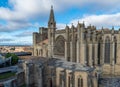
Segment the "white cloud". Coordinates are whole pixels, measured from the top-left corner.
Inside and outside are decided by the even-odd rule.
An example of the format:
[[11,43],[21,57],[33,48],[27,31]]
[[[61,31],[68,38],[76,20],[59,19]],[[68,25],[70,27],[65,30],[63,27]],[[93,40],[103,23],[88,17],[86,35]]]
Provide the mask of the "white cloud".
[[57,25],[57,29],[64,29],[66,25],[67,24],[59,23]]
[[11,21],[18,20],[28,20],[32,18],[34,18],[38,16],[41,16],[49,12],[51,4],[52,5],[53,5],[55,10],[57,11],[62,9],[63,10],[67,10],[65,9],[73,6],[81,7],[84,6],[88,6],[86,5],[90,6],[92,2],[91,10],[93,5],[93,9],[95,5],[96,9],[98,5],[101,8],[105,8],[101,10],[107,9],[108,11],[112,9],[118,9],[120,4],[119,1],[120,0],[113,0],[115,1],[111,0],[9,0],[9,5],[11,5],[12,9],[8,8],[0,7],[0,19],[11,20]]
[[24,32],[23,32],[14,36],[18,37],[27,37],[32,36],[33,32],[34,31],[26,31]]
[[[91,24],[92,25],[97,26],[97,28],[106,27],[110,27],[115,26],[116,27],[120,27],[120,19],[119,21],[120,17],[120,13],[115,13],[117,14],[111,14],[97,15],[84,15],[83,18],[71,20],[67,25],[71,27],[72,22],[76,27],[78,23],[78,21],[81,23],[85,22],[86,27],[87,26]],[[58,23],[57,26],[58,29],[64,29],[66,25],[67,24]]]
[[9,0],[9,5],[11,5],[12,9],[0,7],[0,14],[5,14],[0,16],[1,19],[10,20],[27,20],[31,18],[31,17],[35,17],[34,18],[39,15],[44,15],[47,11],[48,13],[49,8],[50,10],[50,5],[53,3],[48,0]]
[[0,19],[6,21],[6,25],[2,25],[1,23],[0,27],[0,31],[5,32],[16,31],[21,29],[19,28],[23,29],[25,28],[34,27],[32,26],[36,27],[35,24],[34,24],[30,22],[40,16],[41,19],[47,12],[50,12],[47,10],[50,10],[50,6],[52,3],[51,1],[47,0],[9,0],[9,6],[10,4],[11,8],[4,7],[0,7]]
[[0,25],[0,32],[12,32],[20,30],[28,29],[30,27],[34,27],[34,25],[30,23],[26,22],[14,22],[10,21],[5,25]]
[[[6,25],[0,25],[0,31],[6,32],[11,31],[15,31],[26,28],[31,27],[38,27],[39,25],[39,23],[32,24],[31,21],[32,20],[38,18],[38,17],[43,18],[43,16],[45,16],[49,14],[50,6],[53,5],[56,12],[57,11],[64,11],[75,6],[79,8],[86,6],[90,7],[91,11],[94,11],[94,9],[98,11],[103,11],[108,14],[98,15],[85,15],[83,18],[79,19],[71,20],[69,24],[67,25],[71,26],[71,23],[77,24],[78,20],[81,22],[85,21],[86,25],[93,24],[91,25],[95,25],[99,27],[104,26],[120,26],[120,20],[119,22],[120,17],[120,13],[117,11],[120,11],[120,5],[119,0],[84,0],[8,0],[11,8],[4,7],[0,7],[0,19],[4,20],[7,22]],[[18,41],[16,38],[13,42],[10,43],[21,43],[23,40],[23,43],[31,43],[32,41],[32,40],[31,36],[24,37],[18,38],[22,41]],[[57,22],[57,27],[60,28],[65,28],[66,24],[58,23]],[[29,33],[25,33],[29,35],[31,34]],[[26,39],[27,41],[27,42],[25,41]],[[24,32],[23,34],[25,34]]]
[[120,27],[120,19],[119,21],[120,17],[120,13],[117,13],[115,14],[101,15],[94,15],[86,16],[80,19],[79,19],[72,20],[70,23],[78,24],[76,23],[78,23],[78,20],[79,20],[80,23],[81,22],[85,21],[86,26],[87,25],[91,24],[94,25],[98,27],[103,27],[101,26],[106,27],[112,27],[113,26]]
[[32,45],[32,36],[28,36],[30,35],[21,37],[15,37],[14,35],[14,37],[11,35],[3,34],[5,35],[1,35],[0,38],[0,45]]

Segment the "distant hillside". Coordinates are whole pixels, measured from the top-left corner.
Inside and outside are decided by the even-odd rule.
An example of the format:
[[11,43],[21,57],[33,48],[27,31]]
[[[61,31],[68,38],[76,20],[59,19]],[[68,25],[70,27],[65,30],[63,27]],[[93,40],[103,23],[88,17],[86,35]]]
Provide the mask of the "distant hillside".
[[19,47],[31,46],[33,45],[0,45],[1,46],[8,46]]

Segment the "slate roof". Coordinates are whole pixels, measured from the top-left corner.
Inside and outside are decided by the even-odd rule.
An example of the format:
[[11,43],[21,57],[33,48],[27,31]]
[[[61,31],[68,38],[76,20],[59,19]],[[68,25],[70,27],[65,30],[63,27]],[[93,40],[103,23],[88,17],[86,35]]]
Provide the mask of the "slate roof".
[[80,63],[70,62],[60,59],[54,58],[50,58],[36,57],[35,56],[31,57],[28,61],[30,63],[32,63],[42,65],[47,64],[49,66],[57,67],[67,69],[74,71],[86,71],[90,72],[94,70],[94,68],[86,66],[81,65]]
[[70,62],[58,59],[56,59],[52,58],[51,60],[50,58],[48,64],[51,66],[53,66],[62,68],[71,70],[76,71],[93,71],[94,69],[94,68],[86,66],[81,65],[80,63]]

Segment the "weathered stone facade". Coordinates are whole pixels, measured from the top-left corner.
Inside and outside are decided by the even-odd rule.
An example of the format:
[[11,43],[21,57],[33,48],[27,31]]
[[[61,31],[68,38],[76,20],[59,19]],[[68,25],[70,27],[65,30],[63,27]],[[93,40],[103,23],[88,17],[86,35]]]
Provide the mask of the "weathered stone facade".
[[[53,8],[51,8],[49,20],[48,24],[48,28],[43,28],[45,27],[40,28],[40,32],[38,33],[33,33],[34,54],[32,55],[37,56],[52,58],[59,58],[72,63],[78,63],[84,66],[88,66],[92,68],[94,67],[95,68],[93,72],[97,73],[97,76],[99,73],[99,78],[109,77],[113,76],[114,77],[119,77],[120,75],[120,33],[120,29],[118,30],[114,30],[114,26],[111,30],[109,29],[103,29],[105,28],[100,29],[96,29],[96,27],[91,25],[86,27],[84,23],[78,23],[76,27],[73,25],[70,27],[66,25],[65,29],[61,30],[57,30],[56,26],[56,22],[54,16]],[[64,87],[68,87],[66,86],[61,86]],[[84,86],[82,87],[86,87],[88,86]]]

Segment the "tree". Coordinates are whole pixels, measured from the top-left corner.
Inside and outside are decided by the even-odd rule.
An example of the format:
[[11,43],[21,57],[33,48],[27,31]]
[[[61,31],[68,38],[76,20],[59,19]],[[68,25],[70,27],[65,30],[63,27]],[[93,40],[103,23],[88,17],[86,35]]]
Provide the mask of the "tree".
[[13,65],[18,63],[18,59],[19,59],[17,55],[13,54],[12,55],[12,63]]
[[19,60],[18,56],[13,53],[8,53],[5,55],[5,59],[6,58],[12,57],[12,63],[11,61],[12,65],[14,65],[18,63],[18,58]]
[[5,58],[7,58],[11,57],[11,53],[7,53],[5,56]]

